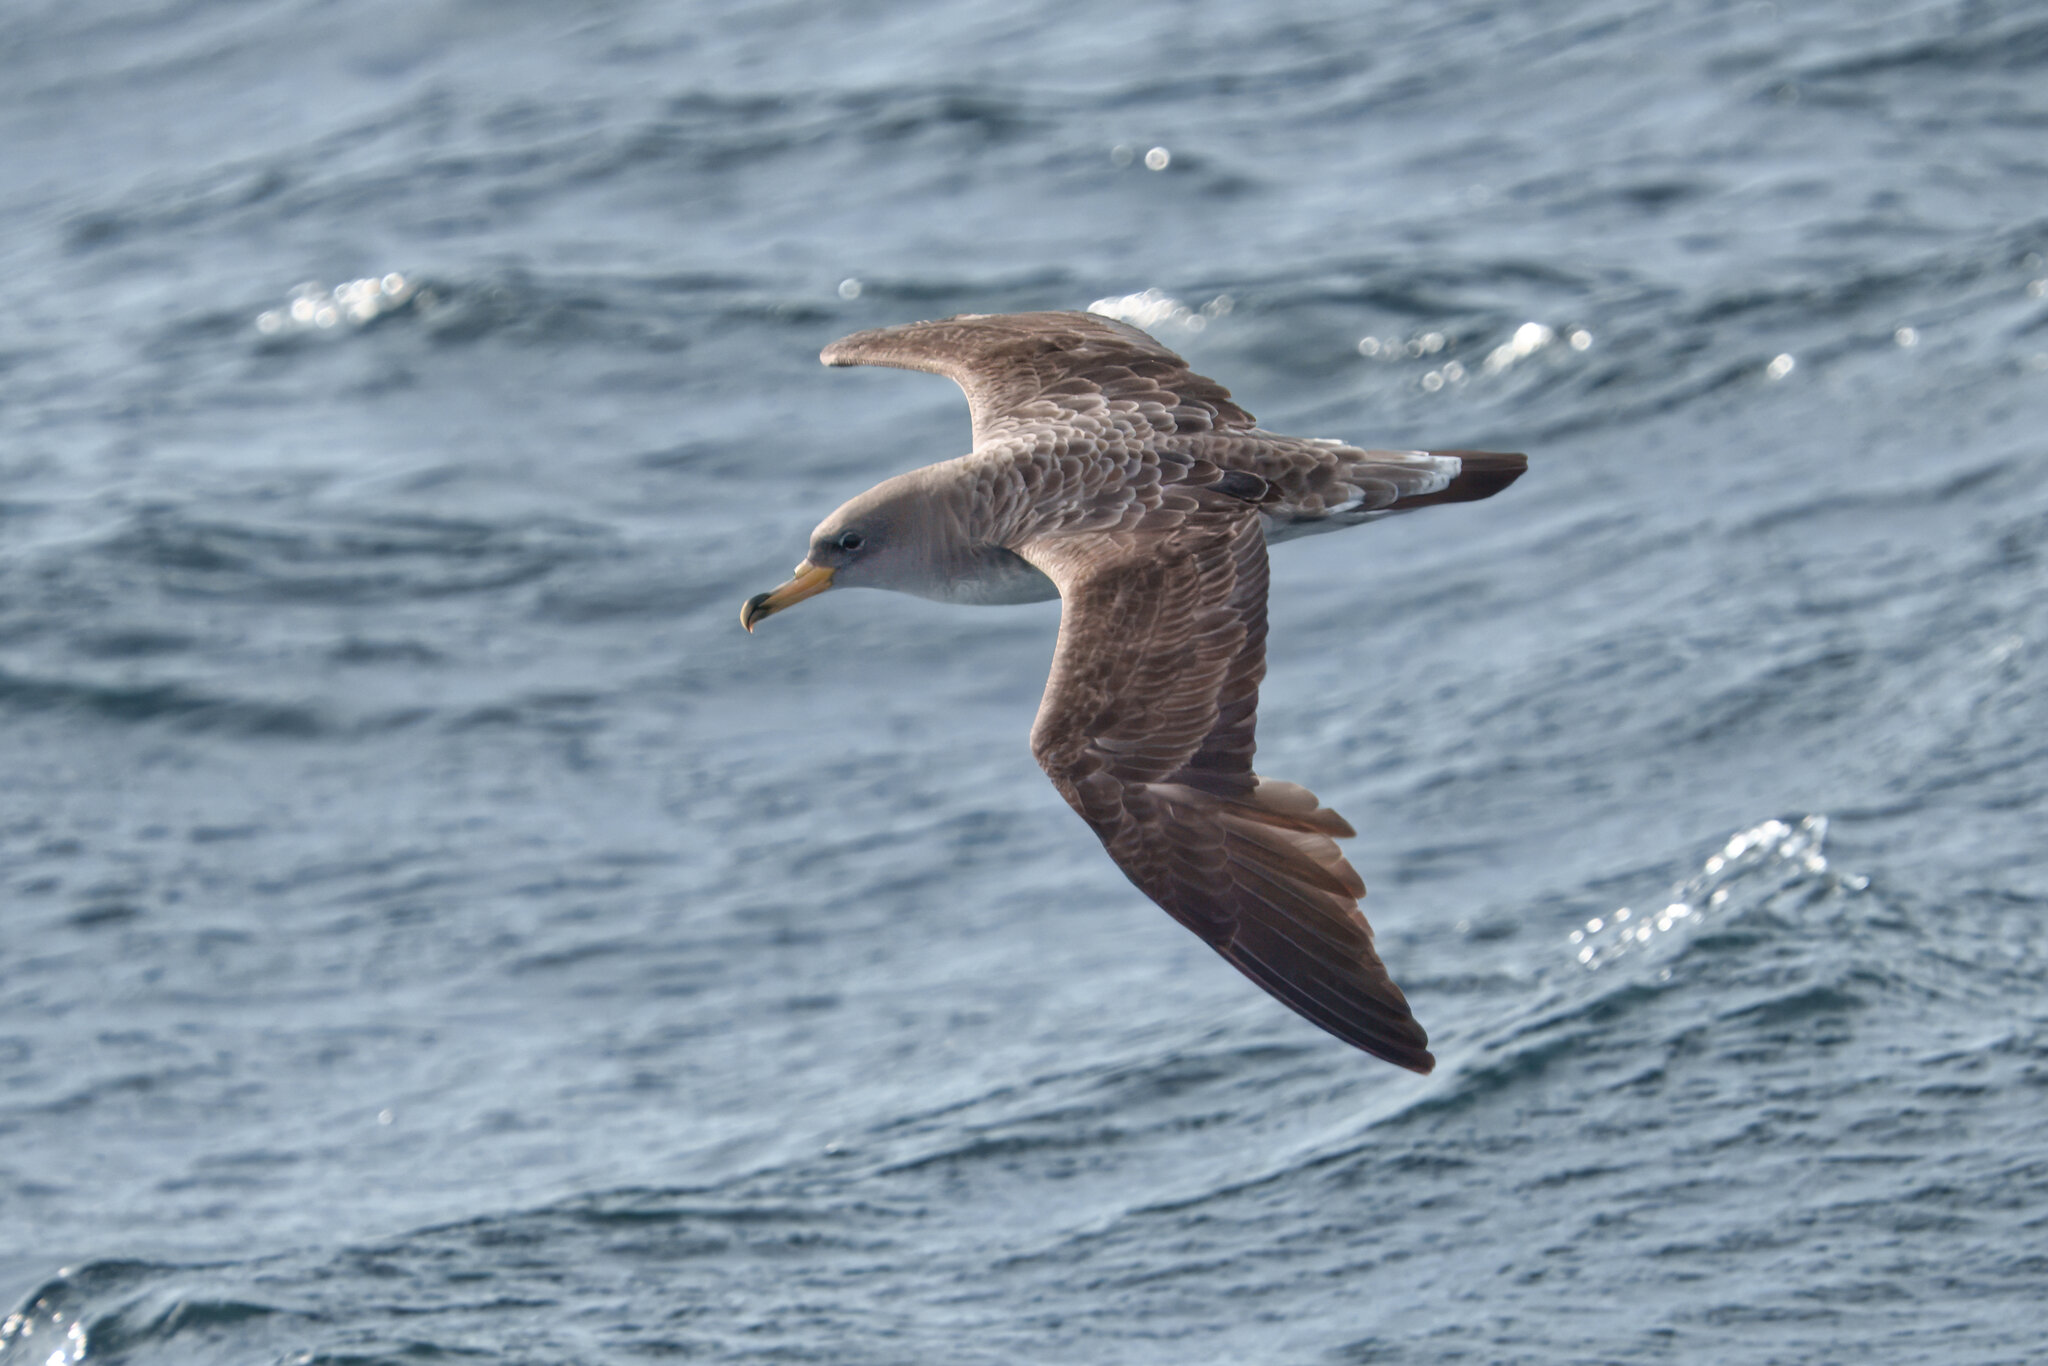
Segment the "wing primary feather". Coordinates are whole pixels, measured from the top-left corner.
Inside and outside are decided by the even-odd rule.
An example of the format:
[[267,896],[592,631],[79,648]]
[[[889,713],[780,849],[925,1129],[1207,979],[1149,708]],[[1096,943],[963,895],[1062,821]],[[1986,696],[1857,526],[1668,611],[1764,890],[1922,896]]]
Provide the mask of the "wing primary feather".
[[1436,1061],[1426,1047],[1427,1039],[1417,1026],[1412,1032],[1391,1030],[1383,1019],[1357,1017],[1340,994],[1314,994],[1298,983],[1290,970],[1280,971],[1247,945],[1234,945],[1222,955],[1242,973],[1307,1020],[1346,1043],[1396,1065],[1424,1074],[1433,1070]]

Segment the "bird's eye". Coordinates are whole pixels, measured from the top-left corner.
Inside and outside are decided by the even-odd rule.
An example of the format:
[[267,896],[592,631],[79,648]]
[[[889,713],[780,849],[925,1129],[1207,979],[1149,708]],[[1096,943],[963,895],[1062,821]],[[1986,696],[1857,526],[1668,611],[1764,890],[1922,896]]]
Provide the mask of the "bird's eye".
[[864,537],[856,531],[848,531],[841,534],[834,543],[841,551],[854,551],[860,549],[864,543]]

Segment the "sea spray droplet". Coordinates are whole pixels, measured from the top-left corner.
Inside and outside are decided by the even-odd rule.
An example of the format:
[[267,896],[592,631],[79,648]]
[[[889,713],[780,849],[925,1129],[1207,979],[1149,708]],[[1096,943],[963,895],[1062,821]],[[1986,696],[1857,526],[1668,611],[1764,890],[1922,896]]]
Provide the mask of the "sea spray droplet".
[[1496,373],[1537,352],[1550,343],[1556,335],[1554,329],[1542,323],[1531,321],[1520,325],[1510,339],[1490,352],[1482,367],[1488,373]]

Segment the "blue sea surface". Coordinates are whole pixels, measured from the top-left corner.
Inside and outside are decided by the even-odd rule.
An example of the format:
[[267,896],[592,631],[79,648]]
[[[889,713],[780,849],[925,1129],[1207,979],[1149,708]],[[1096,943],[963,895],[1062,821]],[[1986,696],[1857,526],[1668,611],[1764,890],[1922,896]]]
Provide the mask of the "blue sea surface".
[[[0,1362],[1451,1363],[2027,1363],[2041,1360],[2048,1224],[2048,14],[2039,3],[1124,3],[21,0],[0,14]],[[1027,751],[1059,605],[969,610],[885,594],[832,593],[745,635],[738,604],[783,579],[819,517],[883,476],[967,449],[966,404],[931,375],[820,369],[818,348],[852,330],[944,314],[1093,306],[1146,326],[1278,431],[1381,445],[1526,450],[1531,472],[1505,494],[1278,549],[1259,769],[1310,786],[1354,823],[1368,916],[1441,1061],[1424,1079],[1345,1048],[1258,991],[1129,886]]]

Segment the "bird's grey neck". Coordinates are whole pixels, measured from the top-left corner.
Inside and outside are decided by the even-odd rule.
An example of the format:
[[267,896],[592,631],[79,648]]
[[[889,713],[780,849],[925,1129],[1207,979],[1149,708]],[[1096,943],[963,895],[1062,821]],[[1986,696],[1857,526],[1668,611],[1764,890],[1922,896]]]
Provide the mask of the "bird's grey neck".
[[928,468],[928,508],[932,521],[928,526],[939,555],[934,577],[920,594],[941,601],[971,605],[1004,605],[1050,600],[1059,594],[1050,580],[1003,544],[1011,528],[1005,511],[1012,501],[990,483],[1001,478],[1003,472],[971,457]]

